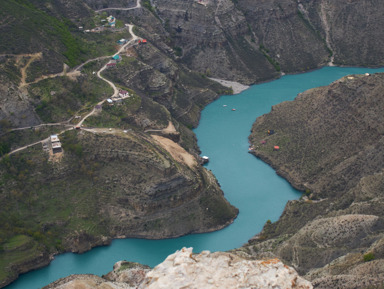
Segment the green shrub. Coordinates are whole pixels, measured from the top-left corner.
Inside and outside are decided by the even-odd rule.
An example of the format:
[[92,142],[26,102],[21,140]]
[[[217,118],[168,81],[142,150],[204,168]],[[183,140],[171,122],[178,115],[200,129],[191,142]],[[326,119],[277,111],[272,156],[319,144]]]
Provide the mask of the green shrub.
[[0,156],[2,156],[8,153],[9,151],[10,153],[10,145],[7,143],[0,142]]
[[368,262],[372,260],[374,260],[375,257],[373,253],[371,252],[364,254],[363,258],[364,260],[364,262]]
[[177,46],[175,48],[174,46],[174,51],[176,56],[182,56],[182,48]]

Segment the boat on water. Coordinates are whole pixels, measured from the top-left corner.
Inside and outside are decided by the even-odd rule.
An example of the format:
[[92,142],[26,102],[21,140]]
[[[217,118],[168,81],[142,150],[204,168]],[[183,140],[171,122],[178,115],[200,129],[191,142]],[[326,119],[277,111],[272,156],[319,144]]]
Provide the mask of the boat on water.
[[209,162],[209,157],[207,156],[202,156],[202,164],[205,164]]

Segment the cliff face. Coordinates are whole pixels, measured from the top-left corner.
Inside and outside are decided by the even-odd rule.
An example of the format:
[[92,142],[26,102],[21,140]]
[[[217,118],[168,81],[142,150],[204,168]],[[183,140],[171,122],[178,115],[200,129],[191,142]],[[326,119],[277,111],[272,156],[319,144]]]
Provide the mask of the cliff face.
[[[244,248],[252,255],[266,255],[278,256],[291,264],[301,273],[311,280],[316,288],[338,287],[347,288],[378,286],[384,282],[381,266],[383,259],[384,218],[382,209],[384,187],[383,156],[383,116],[381,110],[384,104],[382,93],[384,81],[384,74],[347,76],[326,87],[316,88],[301,94],[292,102],[286,102],[273,107],[271,112],[258,118],[253,127],[250,141],[255,147],[254,154],[270,164],[296,187],[306,192],[301,201],[293,201],[288,203],[279,221],[273,224],[266,224],[262,232]],[[275,129],[275,134],[267,135],[268,129]],[[272,150],[275,145],[279,145],[280,151]],[[263,139],[267,144],[260,144]]]
[[295,1],[291,0],[259,1],[230,1],[202,1],[203,5],[199,5],[194,1],[165,1],[155,1],[156,10],[170,39],[168,43],[172,48],[181,47],[180,60],[190,67],[203,73],[208,73],[216,77],[236,80],[246,83],[261,81],[278,76],[280,72],[295,72],[309,70],[326,64],[330,62],[341,65],[365,65],[376,66],[383,65],[383,55],[381,31],[382,22],[381,13],[384,7],[376,1]]
[[168,33],[171,37],[171,42],[172,48],[180,47],[183,51],[180,54],[180,60],[188,65],[190,68],[206,74],[220,78],[237,80],[248,84],[273,78],[278,76],[278,73],[259,50],[257,44],[252,37],[252,34],[242,12],[238,10],[230,0],[223,1],[205,1],[205,5],[200,5],[195,1],[180,1],[175,5],[175,1],[156,1],[155,3],[158,15],[164,20],[164,25]]
[[300,11],[300,4],[296,1],[285,0],[283,1],[239,1],[239,7],[244,13],[249,24],[256,41],[260,46],[260,50],[271,59],[272,62],[284,72],[292,72],[309,70],[324,64],[328,61],[329,53],[323,38],[318,34],[322,27],[317,30],[310,26],[305,18]]
[[286,288],[309,289],[313,287],[309,282],[303,279],[291,268],[285,265],[276,259],[259,261],[254,261],[244,259],[239,256],[233,254],[220,252],[212,253],[205,251],[196,255],[192,254],[192,248],[188,249],[185,248],[167,257],[164,262],[160,264],[151,270],[135,264],[124,262],[120,262],[114,265],[114,271],[101,278],[96,276],[86,275],[77,275],[61,279],[43,288],[46,289],[59,289],[74,288],[73,286],[83,286],[80,288],[105,288],[102,286],[107,286],[115,288],[135,288],[139,289],[172,288],[271,288]]
[[311,26],[320,33],[321,37],[325,40],[328,47],[333,53],[333,59],[335,64],[340,65],[365,66],[382,66],[384,58],[383,50],[379,47],[383,45],[383,40],[381,36],[380,28],[383,24],[382,13],[382,4],[375,1],[335,1],[324,0],[320,1],[302,1],[299,5],[299,9],[304,17]]

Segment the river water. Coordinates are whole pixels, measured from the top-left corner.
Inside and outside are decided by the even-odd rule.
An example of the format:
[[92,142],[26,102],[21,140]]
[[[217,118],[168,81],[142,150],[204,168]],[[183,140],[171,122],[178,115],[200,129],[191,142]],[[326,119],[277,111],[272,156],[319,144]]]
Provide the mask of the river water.
[[15,282],[5,288],[10,289],[30,289],[40,288],[60,278],[73,274],[83,274],[88,273],[101,275],[111,271],[114,263],[120,260],[134,261],[153,266],[161,262],[170,254],[183,247],[193,247],[195,253],[204,250],[219,251],[228,250],[239,247],[260,231],[267,220],[276,221],[281,214],[287,201],[299,198],[301,194],[292,188],[285,180],[280,177],[267,165],[248,153],[248,137],[252,124],[258,116],[270,112],[271,106],[281,102],[294,99],[297,94],[311,88],[326,85],[348,74],[355,74],[384,72],[384,68],[378,69],[326,67],[318,70],[302,74],[288,75],[271,82],[255,85],[237,95],[223,96],[209,105],[203,110],[199,127],[195,131],[202,154],[210,157],[210,161],[207,166],[216,176],[228,200],[240,210],[240,214],[233,224],[220,231],[204,234],[196,234],[174,239],[160,240],[127,239],[121,240],[114,240],[110,246],[99,247],[81,255],[68,253],[57,256],[50,265],[42,269],[24,274]]

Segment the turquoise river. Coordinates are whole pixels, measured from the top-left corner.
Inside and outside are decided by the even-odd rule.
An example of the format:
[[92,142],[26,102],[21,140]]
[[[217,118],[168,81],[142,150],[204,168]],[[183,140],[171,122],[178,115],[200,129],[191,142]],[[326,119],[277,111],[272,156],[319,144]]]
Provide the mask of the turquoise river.
[[318,70],[301,74],[283,76],[279,79],[266,83],[255,85],[237,95],[222,96],[203,110],[199,127],[195,131],[202,154],[211,157],[207,168],[215,174],[228,200],[240,210],[239,216],[233,224],[222,230],[211,233],[190,235],[174,239],[158,240],[128,239],[114,240],[110,246],[98,247],[82,255],[69,253],[56,256],[50,265],[44,268],[23,275],[16,281],[5,288],[10,289],[31,289],[40,288],[60,278],[73,274],[91,273],[101,275],[111,271],[114,263],[120,260],[134,261],[153,266],[161,262],[168,255],[183,247],[193,247],[195,253],[202,250],[221,251],[240,247],[261,230],[267,220],[276,221],[281,214],[288,200],[298,199],[301,193],[293,189],[285,180],[280,177],[266,164],[248,153],[249,144],[248,137],[252,124],[257,117],[270,111],[272,105],[294,99],[297,94],[311,88],[327,85],[336,80],[346,75],[367,73],[384,72],[384,68],[378,69],[356,68],[325,67]]

